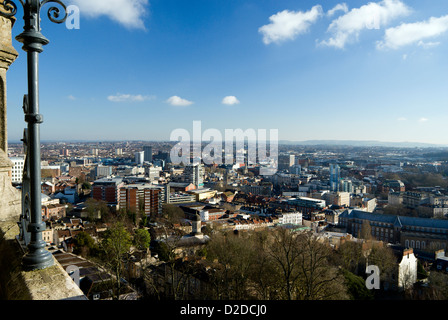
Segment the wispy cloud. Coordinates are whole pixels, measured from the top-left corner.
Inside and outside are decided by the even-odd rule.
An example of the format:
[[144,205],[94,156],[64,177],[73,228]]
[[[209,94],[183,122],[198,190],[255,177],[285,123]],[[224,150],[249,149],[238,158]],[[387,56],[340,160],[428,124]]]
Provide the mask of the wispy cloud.
[[404,117],[401,117],[396,120],[401,121],[405,121],[408,119]]
[[427,48],[437,46],[440,42],[424,42],[425,40],[437,37],[448,31],[448,15],[437,18],[433,17],[425,21],[410,23],[404,23],[396,27],[390,28],[385,31],[384,40],[377,43],[377,48],[382,49],[386,48],[393,49],[398,49],[402,47],[414,44]]
[[267,45],[273,43],[279,43],[287,40],[291,40],[299,35],[308,31],[311,25],[317,21],[317,19],[323,15],[323,11],[321,5],[315,5],[310,10],[305,12],[299,11],[293,11],[285,10],[277,13],[269,17],[270,23],[259,28],[259,32],[263,34],[263,42]]
[[72,95],[68,95],[70,96],[66,97],[70,100],[76,100],[76,97]]
[[344,11],[342,12],[347,13],[349,11],[348,7],[346,3],[341,3],[339,4],[338,4],[327,12],[327,16],[332,17],[335,13],[339,11]]
[[420,122],[425,122],[429,121],[429,119],[422,117],[424,118],[420,118],[419,121]]
[[241,102],[234,96],[227,96],[223,98],[222,103],[222,104],[231,105],[239,104]]
[[141,102],[154,99],[154,96],[135,95],[127,94],[119,94],[115,95],[111,95],[107,97],[108,100],[112,102]]
[[193,102],[179,97],[180,96],[172,96],[165,101],[173,106],[187,106],[193,104]]
[[328,32],[334,34],[327,40],[321,41],[320,44],[341,49],[345,48],[346,44],[357,40],[362,31],[370,29],[380,29],[396,18],[408,15],[411,11],[401,0],[384,0],[377,3],[371,2],[358,8],[352,9],[345,14],[334,20],[333,20],[328,28]]
[[144,21],[143,19],[147,12],[147,7],[149,4],[148,0],[70,0],[71,3],[78,6],[82,16],[95,18],[101,16],[106,16],[114,21],[115,21],[127,28],[132,29],[145,29]]

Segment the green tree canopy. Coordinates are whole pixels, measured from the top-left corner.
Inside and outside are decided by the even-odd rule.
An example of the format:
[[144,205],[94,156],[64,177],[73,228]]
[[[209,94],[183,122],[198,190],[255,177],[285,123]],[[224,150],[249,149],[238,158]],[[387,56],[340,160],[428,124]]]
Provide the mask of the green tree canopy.
[[129,252],[132,244],[131,235],[124,226],[121,222],[118,222],[114,224],[105,232],[104,237],[101,243],[101,247],[103,256],[103,260],[108,267],[114,272],[116,279],[116,298],[118,298],[121,286],[120,281],[123,270],[124,265],[123,261],[125,254]]
[[134,238],[134,245],[140,250],[144,250],[148,249],[150,245],[151,237],[147,229],[138,229],[135,231]]
[[96,248],[95,241],[87,232],[83,231],[82,230],[74,239],[74,253],[76,254],[80,254],[84,256],[86,256],[92,253]]

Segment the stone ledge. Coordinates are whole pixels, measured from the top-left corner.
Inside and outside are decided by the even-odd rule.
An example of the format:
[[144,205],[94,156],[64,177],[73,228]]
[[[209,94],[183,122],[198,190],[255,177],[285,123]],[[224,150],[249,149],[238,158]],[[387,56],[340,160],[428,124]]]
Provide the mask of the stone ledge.
[[2,221],[0,225],[0,299],[7,300],[87,300],[87,299],[81,290],[62,267],[55,258],[55,265],[46,269],[33,271],[23,271],[21,264],[21,260],[23,256],[23,251],[16,239],[16,235],[20,233],[17,223],[12,221]]
[[12,186],[11,182],[10,173],[13,164],[4,151],[0,148],[0,221],[19,221],[19,217],[21,213],[21,203],[22,201],[21,192]]

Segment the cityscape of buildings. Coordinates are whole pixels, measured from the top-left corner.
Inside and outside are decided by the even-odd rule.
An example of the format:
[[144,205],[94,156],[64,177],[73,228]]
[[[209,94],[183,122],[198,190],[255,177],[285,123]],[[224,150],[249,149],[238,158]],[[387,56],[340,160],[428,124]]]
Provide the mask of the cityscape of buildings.
[[[335,250],[348,242],[355,243],[373,241],[391,249],[397,255],[396,276],[384,281],[389,289],[388,294],[402,295],[410,290],[421,291],[429,285],[428,279],[417,277],[420,267],[429,272],[448,272],[446,251],[448,242],[448,153],[445,149],[373,147],[280,145],[276,174],[264,176],[260,175],[260,165],[248,165],[246,161],[231,165],[206,165],[202,163],[173,164],[169,158],[173,142],[129,141],[125,142],[42,142],[42,216],[47,225],[44,238],[48,246],[72,254],[78,233],[85,231],[98,240],[98,234],[107,230],[107,223],[102,223],[104,211],[91,211],[92,201],[104,204],[109,214],[116,215],[120,212],[138,213],[150,222],[144,226],[151,233],[151,245],[147,254],[152,260],[145,259],[147,268],[155,268],[168,263],[160,257],[159,244],[181,235],[188,238],[188,245],[178,241],[175,256],[181,262],[196,256],[219,232],[250,233],[265,230],[285,229],[295,233],[310,233]],[[8,151],[14,166],[12,170],[13,186],[21,188],[20,174],[24,162],[22,145],[10,143]],[[160,224],[174,206],[179,215],[176,223]],[[101,293],[97,292],[91,296],[101,300]],[[369,229],[367,239],[364,228],[367,222]],[[131,282],[138,275],[130,275],[127,281]],[[143,261],[134,261],[134,268]],[[178,268],[182,269],[183,263],[179,262]]]

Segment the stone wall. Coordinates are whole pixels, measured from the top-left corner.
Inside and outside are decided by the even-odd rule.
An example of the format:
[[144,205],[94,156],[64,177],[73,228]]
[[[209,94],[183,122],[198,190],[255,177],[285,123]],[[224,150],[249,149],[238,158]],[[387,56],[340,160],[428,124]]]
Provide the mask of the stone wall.
[[6,97],[6,73],[12,63],[14,62],[18,55],[18,53],[12,45],[12,41],[11,30],[15,20],[14,18],[8,18],[0,16],[0,148],[6,152],[7,152],[7,120]]

